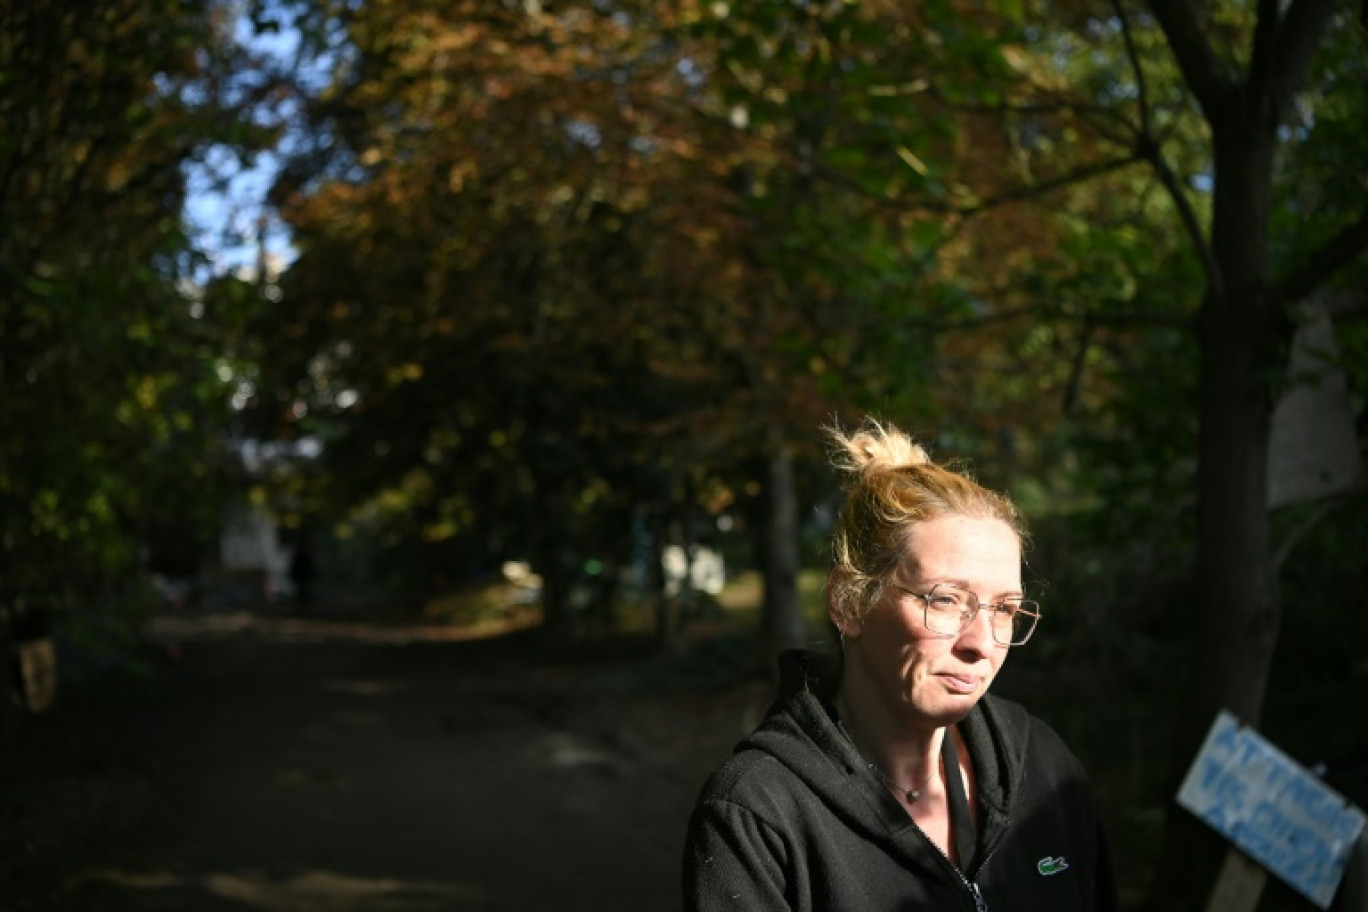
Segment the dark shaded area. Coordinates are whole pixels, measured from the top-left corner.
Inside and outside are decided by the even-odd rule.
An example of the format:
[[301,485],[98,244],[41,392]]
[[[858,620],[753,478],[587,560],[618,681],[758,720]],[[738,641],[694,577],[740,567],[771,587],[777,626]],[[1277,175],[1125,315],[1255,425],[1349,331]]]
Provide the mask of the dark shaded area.
[[261,622],[228,634],[185,640],[144,678],[123,678],[68,700],[59,712],[33,719],[17,750],[0,759],[0,775],[9,785],[0,798],[0,879],[6,910],[138,910],[362,909],[375,910],[667,909],[676,905],[678,861],[687,814],[703,777],[763,706],[764,692],[745,680],[741,646],[719,641],[680,661],[656,660],[645,641],[620,637],[550,650],[529,633],[476,642],[421,641],[400,629],[363,628],[338,622]]
[[[758,672],[755,632],[746,624],[699,623],[686,652],[661,653],[653,634],[586,634],[557,644],[535,631],[464,641],[459,627],[373,623],[326,607],[302,617],[262,606],[254,611],[189,608],[169,613],[150,624],[140,670],[121,667],[65,685],[56,710],[27,719],[13,748],[0,757],[0,886],[5,912],[113,910],[370,910],[673,909],[685,822],[702,779],[769,705],[771,684]],[[1168,798],[1161,781],[1178,669],[1188,660],[1180,643],[1134,635],[1121,644],[1063,617],[1008,661],[994,688],[1053,724],[1080,755],[1094,780],[1116,850],[1128,908],[1136,908],[1156,862],[1157,835]],[[1288,627],[1266,728],[1270,738],[1302,763],[1326,763],[1330,783],[1361,806],[1368,804],[1368,773],[1361,730],[1352,725],[1326,726],[1335,710],[1368,702],[1368,677],[1349,659],[1359,653],[1329,602],[1319,602]],[[1310,909],[1293,891],[1270,878],[1260,912]]]

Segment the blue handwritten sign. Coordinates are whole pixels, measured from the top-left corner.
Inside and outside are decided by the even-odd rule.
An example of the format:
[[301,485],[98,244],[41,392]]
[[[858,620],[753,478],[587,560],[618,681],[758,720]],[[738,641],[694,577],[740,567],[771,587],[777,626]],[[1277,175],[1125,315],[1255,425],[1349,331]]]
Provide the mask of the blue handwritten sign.
[[1218,716],[1176,796],[1179,803],[1231,841],[1244,852],[1323,909],[1328,907],[1338,886],[1355,843],[1364,829],[1366,815],[1253,731],[1239,723],[1231,714],[1223,712]]

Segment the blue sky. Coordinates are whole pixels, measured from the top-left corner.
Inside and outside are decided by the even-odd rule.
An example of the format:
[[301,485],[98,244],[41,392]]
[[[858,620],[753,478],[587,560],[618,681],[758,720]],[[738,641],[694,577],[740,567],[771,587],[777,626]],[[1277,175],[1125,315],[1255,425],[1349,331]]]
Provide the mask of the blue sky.
[[[187,199],[183,215],[194,240],[210,259],[208,274],[195,277],[201,280],[233,272],[255,269],[263,241],[270,261],[285,266],[295,257],[288,229],[266,204],[267,194],[280,169],[280,159],[275,153],[263,153],[246,162],[232,149],[217,147],[209,149],[203,160],[187,165]],[[287,19],[276,32],[257,32],[245,15],[236,24],[234,39],[251,53],[289,67],[300,51],[301,36]],[[333,56],[325,54],[305,69],[304,77],[317,86],[326,82],[333,64]],[[289,117],[294,110],[287,105],[274,115],[260,115]],[[282,145],[287,149],[292,138],[289,122]]]

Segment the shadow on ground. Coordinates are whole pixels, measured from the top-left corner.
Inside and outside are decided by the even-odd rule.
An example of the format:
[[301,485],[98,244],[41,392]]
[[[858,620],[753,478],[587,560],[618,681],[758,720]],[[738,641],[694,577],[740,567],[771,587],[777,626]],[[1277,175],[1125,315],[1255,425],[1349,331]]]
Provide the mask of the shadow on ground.
[[266,617],[241,612],[155,627],[156,658],[145,676],[120,675],[66,698],[58,711],[31,720],[15,750],[0,760],[6,787],[0,795],[0,892],[6,912],[37,910],[222,910],[419,912],[423,910],[664,910],[678,907],[677,872],[687,814],[703,778],[764,709],[769,685],[752,675],[748,643],[724,638],[708,642],[681,659],[661,658],[639,639],[596,639],[552,649],[527,632],[462,642],[447,630]]

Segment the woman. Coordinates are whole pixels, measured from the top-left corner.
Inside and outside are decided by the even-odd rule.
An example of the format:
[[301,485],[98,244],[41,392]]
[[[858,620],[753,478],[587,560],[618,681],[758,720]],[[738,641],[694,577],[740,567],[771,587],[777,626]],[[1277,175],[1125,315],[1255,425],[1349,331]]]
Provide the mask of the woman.
[[1053,731],[1016,704],[986,693],[1011,648],[1031,638],[1041,609],[1022,595],[1021,576],[1023,528],[1011,501],[929,460],[924,450],[895,428],[870,422],[852,436],[832,429],[834,464],[847,474],[846,499],[833,536],[834,563],[827,585],[828,611],[841,641],[839,669],[807,653],[787,653],[781,660],[780,696],[764,720],[706,784],[691,819],[684,868],[685,908],[692,910],[1043,910],[1111,910],[1117,906],[1110,857],[1087,781],[1078,762]]

